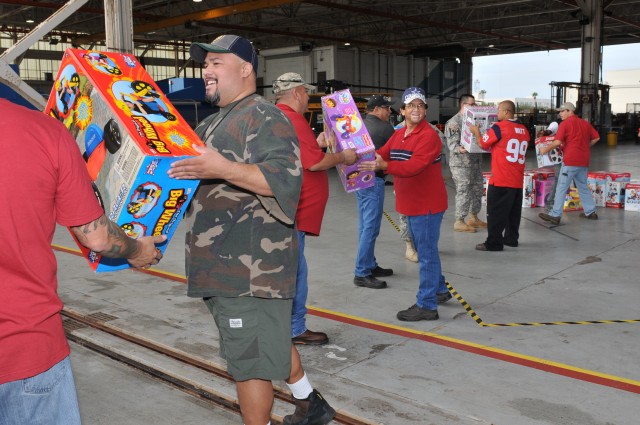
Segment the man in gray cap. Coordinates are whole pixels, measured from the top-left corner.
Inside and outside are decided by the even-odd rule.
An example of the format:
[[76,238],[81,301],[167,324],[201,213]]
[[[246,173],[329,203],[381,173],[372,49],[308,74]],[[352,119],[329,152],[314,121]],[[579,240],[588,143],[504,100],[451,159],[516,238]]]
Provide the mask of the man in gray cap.
[[296,224],[299,242],[299,253],[296,286],[296,295],[293,301],[291,321],[291,336],[294,344],[309,345],[322,345],[328,342],[328,336],[322,332],[315,332],[307,329],[305,317],[307,312],[306,305],[308,290],[308,269],[304,252],[305,236],[319,236],[329,192],[328,176],[326,170],[340,164],[352,165],[357,159],[355,149],[347,149],[339,153],[323,152],[319,143],[303,114],[307,111],[309,99],[308,91],[316,88],[307,84],[299,74],[289,71],[273,81],[273,91],[276,96],[276,105],[289,119],[293,125],[300,144],[300,154],[303,172],[303,182],[296,214]]
[[294,222],[302,180],[298,143],[293,127],[281,111],[256,93],[257,56],[249,40],[233,35],[223,35],[209,43],[194,43],[190,48],[192,59],[203,63],[203,76],[207,98],[221,108],[219,112],[207,118],[196,128],[196,132],[209,147],[200,149],[199,156],[175,162],[168,174],[171,178],[203,180],[187,212],[186,269],[189,296],[202,298],[214,317],[220,336],[220,353],[227,361],[228,371],[235,379],[243,420],[246,425],[269,425],[273,398],[272,380],[286,380],[296,400],[296,412],[283,418],[285,424],[327,424],[336,413],[311,385],[301,366],[298,352],[291,342],[290,331],[292,299],[295,293],[298,252],[298,242]]
[[560,173],[556,175],[557,181],[553,210],[548,213],[539,213],[540,218],[555,225],[559,224],[562,216],[565,196],[572,180],[573,180],[579,192],[580,200],[584,210],[580,217],[593,220],[598,220],[595,203],[591,192],[587,184],[587,172],[590,161],[590,147],[599,141],[599,134],[590,123],[575,115],[575,106],[570,102],[565,102],[558,109],[562,122],[555,136],[555,140],[550,144],[549,149],[553,149],[562,146],[563,158]]

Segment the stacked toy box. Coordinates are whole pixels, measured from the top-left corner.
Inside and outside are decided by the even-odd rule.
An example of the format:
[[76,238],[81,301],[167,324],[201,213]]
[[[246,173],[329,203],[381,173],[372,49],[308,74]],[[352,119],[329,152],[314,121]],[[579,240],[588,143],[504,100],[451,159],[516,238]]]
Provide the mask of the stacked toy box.
[[629,211],[640,212],[640,180],[635,180],[628,182],[625,189],[624,208],[625,211]]
[[625,204],[624,198],[626,186],[631,181],[631,174],[627,172],[607,172],[606,175],[605,206],[609,208],[624,208]]
[[375,173],[371,171],[358,171],[358,164],[362,161],[370,161],[375,160],[375,147],[351,94],[350,90],[346,89],[321,97],[322,103],[324,130],[329,152],[337,153],[347,149],[356,149],[359,159],[354,165],[338,164],[336,167],[342,183],[347,192],[352,192],[373,186]]
[[576,187],[570,187],[568,190],[563,207],[563,211],[567,212],[572,211],[582,211],[583,209],[582,204],[581,204],[578,191]]
[[535,177],[533,172],[529,171],[524,171],[523,187],[523,191],[522,208],[532,208],[536,206],[536,194]]
[[595,206],[605,207],[605,195],[607,184],[606,172],[602,171],[592,171],[587,173],[587,184],[591,192],[595,202]]
[[490,178],[492,174],[491,172],[484,172],[482,173],[483,187],[483,192],[481,200],[481,203],[486,205],[487,201],[487,191]]
[[555,173],[553,167],[544,167],[529,171],[533,176],[535,187],[535,207],[543,207],[547,204],[550,194],[551,188],[555,180]]
[[[130,237],[137,238],[150,235],[167,235],[167,242],[158,247],[164,252],[199,182],[194,180],[177,180],[168,178],[167,171],[174,161],[189,156],[198,155],[193,146],[203,144],[190,127],[180,116],[134,56],[129,54],[68,49],[64,54],[45,112],[63,122],[76,140],[85,159],[95,192],[108,218],[118,224]],[[78,244],[84,256],[95,271],[111,271],[130,267],[125,260],[104,258]]]
[[469,153],[487,153],[491,150],[483,150],[478,144],[475,137],[469,129],[470,125],[478,126],[481,135],[484,135],[493,124],[498,121],[497,114],[497,107],[493,106],[475,106],[471,107],[465,107],[463,114],[463,127],[461,133],[461,144]]

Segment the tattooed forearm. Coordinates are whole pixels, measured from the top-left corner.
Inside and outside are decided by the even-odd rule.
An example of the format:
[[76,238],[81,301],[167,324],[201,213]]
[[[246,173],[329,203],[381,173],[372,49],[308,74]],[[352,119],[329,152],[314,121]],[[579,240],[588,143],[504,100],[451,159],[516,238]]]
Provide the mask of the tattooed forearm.
[[129,258],[133,257],[138,249],[138,245],[135,239],[128,237],[120,227],[115,223],[107,219],[106,222],[107,230],[109,237],[109,244],[106,250],[99,252],[103,257],[112,258]]
[[[135,256],[139,249],[138,243],[135,239],[128,237],[120,227],[103,215],[103,216],[87,224],[77,227],[72,228],[75,236],[81,244],[97,252],[103,256],[109,258],[131,258]],[[91,244],[97,240],[103,240],[98,249],[95,244]],[[106,235],[106,242],[104,238]]]

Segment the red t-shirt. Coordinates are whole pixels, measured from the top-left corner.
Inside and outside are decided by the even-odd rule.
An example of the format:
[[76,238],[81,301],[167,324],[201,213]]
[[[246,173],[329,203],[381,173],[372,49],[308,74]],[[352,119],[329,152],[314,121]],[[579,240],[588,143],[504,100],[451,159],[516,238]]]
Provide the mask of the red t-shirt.
[[427,122],[423,121],[405,138],[405,128],[401,128],[395,132],[384,146],[376,152],[389,164],[385,172],[394,176],[394,187],[396,195],[396,210],[401,214],[410,216],[440,213],[448,209],[448,199],[441,168],[442,164],[442,143],[440,138]]
[[59,312],[63,305],[57,294],[56,260],[51,247],[56,221],[62,226],[76,226],[88,223],[104,214],[94,194],[86,167],[75,141],[62,123],[37,111],[29,110],[0,98],[0,129],[3,162],[0,168],[0,279],[0,384],[33,376],[45,371],[68,355],[69,351]]
[[590,154],[591,140],[599,139],[599,135],[595,128],[588,122],[575,115],[573,115],[563,120],[554,139],[563,142],[563,163],[568,166],[573,166],[588,167],[590,162]]
[[516,120],[502,120],[493,125],[482,138],[479,142],[480,146],[484,149],[491,147],[492,171],[492,175],[489,182],[490,185],[501,187],[522,188],[523,186],[525,163],[525,158],[530,137],[526,127]]
[[285,104],[275,105],[282,110],[292,123],[299,139],[300,153],[303,170],[303,180],[299,202],[296,214],[296,223],[298,230],[303,231],[309,235],[318,236],[320,233],[322,221],[329,194],[328,175],[326,171],[309,171],[309,168],[318,163],[324,158],[325,154],[319,146],[313,132],[304,117]]

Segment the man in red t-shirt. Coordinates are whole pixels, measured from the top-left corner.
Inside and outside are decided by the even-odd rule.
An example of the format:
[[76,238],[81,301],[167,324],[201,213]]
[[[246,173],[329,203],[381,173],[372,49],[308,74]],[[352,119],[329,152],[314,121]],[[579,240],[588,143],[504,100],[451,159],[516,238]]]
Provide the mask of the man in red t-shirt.
[[307,92],[315,87],[306,83],[298,73],[288,72],[277,78],[273,84],[273,91],[276,96],[276,106],[281,109],[293,124],[300,146],[300,154],[303,171],[303,180],[299,202],[296,214],[296,223],[299,240],[299,255],[296,285],[296,295],[293,301],[292,312],[292,340],[293,344],[320,345],[328,343],[328,338],[325,333],[312,331],[306,328],[306,302],[308,290],[308,272],[304,249],[306,235],[319,236],[329,191],[327,169],[343,163],[350,165],[356,161],[357,157],[354,149],[345,150],[339,153],[324,153],[320,145],[324,139],[318,141],[303,114],[307,111],[309,97]]
[[502,101],[498,107],[498,121],[482,137],[477,126],[469,126],[482,149],[491,149],[492,171],[487,192],[487,209],[488,237],[484,243],[476,245],[476,249],[482,251],[502,251],[504,245],[518,247],[519,231],[521,216],[525,162],[525,156],[530,138],[526,127],[514,118],[515,110],[515,104],[510,101]]
[[133,267],[145,268],[158,263],[162,256],[153,243],[162,243],[166,236],[146,237],[137,240],[130,238],[114,223],[107,219],[94,193],[88,171],[75,141],[62,123],[46,115],[0,99],[0,133],[4,135],[1,150],[11,157],[0,168],[0,206],[0,293],[2,297],[0,304],[0,423],[4,425],[21,425],[27,423],[45,423],[55,425],[71,425],[80,424],[75,386],[69,363],[69,350],[59,313],[63,305],[57,294],[56,259],[51,247],[56,225],[70,226],[74,236],[85,246],[107,258],[127,258]]
[[539,213],[540,218],[555,225],[559,224],[562,216],[565,197],[572,180],[576,184],[584,212],[580,214],[580,217],[594,220],[598,219],[595,202],[587,183],[587,173],[590,160],[590,148],[599,141],[600,136],[591,124],[575,115],[575,106],[568,101],[558,108],[563,123],[559,128],[554,141],[550,145],[550,149],[562,146],[563,154],[563,159],[560,172],[556,177],[558,181],[555,196],[553,209],[548,213]]

